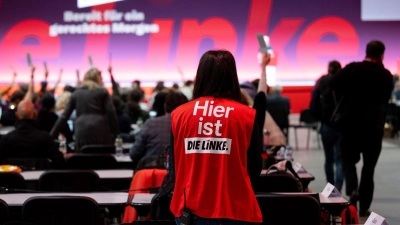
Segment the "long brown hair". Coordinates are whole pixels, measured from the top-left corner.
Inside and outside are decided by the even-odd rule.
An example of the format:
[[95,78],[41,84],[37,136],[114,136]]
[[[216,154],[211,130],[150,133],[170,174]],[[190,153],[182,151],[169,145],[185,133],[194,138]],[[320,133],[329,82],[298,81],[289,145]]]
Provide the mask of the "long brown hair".
[[82,86],[86,86],[89,90],[92,90],[96,88],[104,88],[101,76],[101,73],[98,69],[94,68],[93,68],[86,72],[85,76],[84,74],[84,79],[82,83]]
[[226,98],[240,102],[241,98],[241,93],[238,80],[236,67],[235,60],[233,56],[229,51],[223,50],[211,50],[204,53],[200,60],[196,75],[195,85],[193,92],[193,99],[205,96],[210,96],[218,98]]

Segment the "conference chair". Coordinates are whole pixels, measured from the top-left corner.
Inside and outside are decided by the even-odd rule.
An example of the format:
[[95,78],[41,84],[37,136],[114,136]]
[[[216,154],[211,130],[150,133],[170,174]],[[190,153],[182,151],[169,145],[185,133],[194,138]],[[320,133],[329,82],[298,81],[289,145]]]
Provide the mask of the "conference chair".
[[46,158],[9,158],[4,160],[3,160],[2,164],[6,164],[13,165],[20,167],[23,171],[42,170],[46,170],[51,168],[51,164],[49,160]]
[[303,109],[301,112],[300,116],[299,123],[298,125],[290,125],[289,127],[295,128],[294,129],[295,141],[295,145],[296,149],[299,149],[298,144],[298,140],[297,129],[307,129],[307,142],[306,146],[307,150],[309,148],[310,134],[312,130],[316,130],[318,147],[319,148],[321,147],[320,144],[318,128],[318,121],[315,120],[312,115],[310,110],[308,109]]
[[274,173],[276,174],[271,174],[261,175],[255,180],[253,184],[253,188],[256,193],[261,192],[263,193],[268,192],[299,192],[299,187],[298,182],[295,177],[289,174],[285,173],[280,173],[278,174]]
[[22,221],[26,223],[31,223],[43,225],[57,224],[70,225],[99,225],[101,221],[101,217],[99,207],[96,201],[91,198],[86,197],[66,196],[50,196],[46,197],[32,197],[25,201],[22,208]]
[[283,195],[275,194],[256,194],[257,200],[261,210],[263,219],[263,224],[270,225],[319,225],[321,224],[320,210],[320,206],[319,202],[316,198],[309,195],[303,195],[287,194],[289,195],[281,194]]
[[8,223],[9,215],[9,211],[8,204],[4,201],[0,199],[0,225],[2,225],[6,223],[7,221]]
[[111,155],[109,154],[75,154],[66,159],[66,168],[69,169],[95,170],[110,169],[116,169],[117,167],[117,162],[115,158]]
[[93,171],[87,170],[63,170],[61,171],[47,171],[40,176],[39,181],[39,191],[54,192],[92,192],[101,191],[101,187],[99,175]]
[[[9,189],[19,189],[23,190],[27,189],[27,188],[24,177],[21,174],[12,172],[0,172],[0,187],[3,187]],[[10,192],[19,192],[14,190]]]
[[[162,183],[164,179],[167,174],[167,170],[163,169],[144,169],[136,172],[133,177],[129,190],[129,194],[128,198],[130,202],[133,198],[136,193],[150,193],[156,187],[161,187]],[[125,211],[123,221],[125,223],[129,223],[141,218],[146,217],[150,212],[150,206],[141,205],[137,205],[139,211],[136,210],[135,205],[130,205],[125,208]]]
[[113,145],[84,145],[80,150],[81,153],[96,154],[114,154],[115,152],[115,146]]

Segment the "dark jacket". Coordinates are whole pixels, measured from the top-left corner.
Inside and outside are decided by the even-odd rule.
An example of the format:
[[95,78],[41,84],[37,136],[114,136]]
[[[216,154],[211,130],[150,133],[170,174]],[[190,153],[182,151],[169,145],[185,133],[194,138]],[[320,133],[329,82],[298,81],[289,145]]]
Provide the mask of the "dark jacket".
[[14,109],[8,109],[2,112],[0,123],[4,126],[14,126],[14,125],[17,120],[15,113],[16,113],[16,108]]
[[155,156],[163,154],[165,147],[169,145],[170,140],[171,122],[171,116],[169,113],[166,115],[149,119],[145,122],[139,133],[136,134],[134,144],[129,152],[135,168],[141,159],[150,156]]
[[117,114],[118,121],[121,134],[122,133],[129,134],[132,129],[131,126],[132,123],[131,120],[128,115],[124,113],[120,110],[117,110],[116,114]]
[[289,98],[282,96],[276,93],[272,93],[267,96],[267,110],[278,126],[283,130],[284,128],[288,128],[289,124],[290,105]]
[[54,140],[47,132],[36,129],[34,120],[18,120],[15,125],[16,129],[4,136],[0,140],[0,162],[6,159],[11,158],[46,158],[51,159],[53,166],[57,167],[61,167],[64,162],[63,154],[59,151],[57,143],[56,144]]
[[60,131],[66,123],[73,111],[76,110],[76,118],[74,122],[74,128],[77,152],[85,145],[113,145],[115,137],[119,134],[118,122],[111,98],[107,90],[103,88],[97,88],[90,90],[84,86],[84,87],[77,89],[72,95],[63,113],[54,126],[50,133],[53,138],[57,137]]
[[353,124],[349,124],[349,128],[354,128],[366,130],[372,129],[381,130],[383,129],[385,115],[384,113],[384,109],[390,98],[393,87],[393,77],[389,71],[385,69],[382,63],[376,63],[368,61],[362,61],[364,62],[351,63],[338,73],[331,78],[330,82],[330,86],[338,95],[343,96],[344,105]]
[[[58,118],[57,114],[56,114],[53,112],[51,112],[42,108],[39,112],[36,119],[37,124],[39,129],[50,133],[51,130],[56,122],[57,122]],[[69,143],[73,141],[73,134],[68,125],[64,125],[61,131],[61,133],[65,135],[67,142]]]

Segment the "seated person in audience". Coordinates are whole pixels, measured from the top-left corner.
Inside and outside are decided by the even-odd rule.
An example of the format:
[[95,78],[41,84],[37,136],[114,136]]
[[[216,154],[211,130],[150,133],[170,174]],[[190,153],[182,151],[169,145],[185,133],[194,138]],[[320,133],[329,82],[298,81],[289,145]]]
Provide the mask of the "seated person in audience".
[[5,99],[3,97],[9,93],[13,87],[14,86],[17,74],[15,71],[14,71],[11,82],[5,90],[0,91],[0,98],[1,102],[0,105],[2,112],[3,112],[8,109],[9,106]]
[[15,123],[17,119],[16,117],[16,113],[17,107],[19,103],[24,97],[25,93],[20,90],[17,90],[12,94],[10,98],[10,102],[9,106],[7,110],[3,111],[1,117],[0,122],[2,125],[3,126],[14,126]]
[[[46,93],[42,98],[41,103],[42,106],[38,113],[36,120],[39,129],[48,132],[49,134],[58,119],[58,115],[55,112],[55,106],[56,102],[54,98],[50,93]],[[70,126],[65,125],[62,129],[60,133],[64,134],[67,140],[67,143],[71,143],[73,140],[73,134],[69,127]]]
[[266,146],[287,146],[287,144],[285,136],[279,127],[271,116],[268,111],[267,111],[265,115],[264,129],[263,140],[263,145]]
[[145,95],[145,93],[141,87],[141,82],[138,80],[134,80],[132,83],[132,89],[135,90],[139,90],[141,94],[141,99],[144,99]]
[[184,84],[184,86],[180,88],[180,92],[184,94],[188,99],[189,101],[192,100],[193,92],[194,82],[191,80],[187,80]]
[[66,107],[71,96],[71,92],[67,91],[64,91],[57,99],[55,104],[56,110],[56,114],[60,116],[64,111]]
[[130,150],[130,156],[133,162],[135,168],[140,160],[148,156],[160,155],[164,152],[165,146],[169,145],[170,141],[171,127],[171,117],[170,113],[176,108],[184,103],[188,102],[186,96],[179,92],[172,92],[166,96],[165,107],[166,114],[164,116],[152,118],[146,121],[143,126],[140,132],[136,135],[134,144]]
[[257,90],[259,85],[259,79],[257,79],[250,82],[248,82],[248,81],[241,84],[240,83],[240,88],[246,91],[251,98],[254,99],[259,90]]
[[148,112],[141,109],[140,104],[141,98],[141,94],[140,90],[136,89],[133,89],[128,95],[128,101],[126,105],[125,111],[128,115],[130,118],[132,122],[136,124],[140,117],[143,122],[144,122],[149,118],[149,114]]
[[112,96],[113,105],[115,109],[117,116],[118,121],[120,130],[120,133],[125,134],[129,134],[132,129],[131,126],[132,123],[130,118],[129,117],[126,113],[122,112],[121,107],[121,99],[117,96]]
[[267,97],[267,110],[276,123],[280,128],[281,130],[285,135],[288,141],[289,114],[290,114],[290,105],[289,98],[285,97],[281,95],[282,90],[282,86],[275,86],[272,91]]
[[152,106],[152,111],[155,111],[156,113],[156,117],[163,116],[165,115],[165,100],[166,96],[172,91],[169,89],[164,89],[156,95],[154,99],[154,102]]
[[54,167],[62,167],[64,160],[63,154],[59,151],[58,146],[48,132],[42,131],[36,128],[34,120],[36,114],[33,103],[28,100],[23,100],[18,104],[16,115],[18,119],[15,125],[16,129],[4,136],[0,140],[0,162],[9,158],[47,158],[51,160]]
[[397,81],[395,84],[394,92],[393,93],[396,99],[396,101],[400,101],[400,81]]

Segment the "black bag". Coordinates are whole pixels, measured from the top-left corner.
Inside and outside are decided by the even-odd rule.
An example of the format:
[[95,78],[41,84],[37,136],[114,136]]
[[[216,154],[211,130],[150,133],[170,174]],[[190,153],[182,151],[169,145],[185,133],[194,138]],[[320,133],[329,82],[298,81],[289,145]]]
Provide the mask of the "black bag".
[[297,181],[298,190],[299,192],[303,192],[303,186],[298,175],[294,170],[290,161],[284,160],[273,165],[268,169],[267,174],[280,173],[284,173],[292,175]]
[[153,220],[174,220],[175,218],[174,216],[170,210],[170,206],[172,198],[172,193],[174,189],[175,182],[174,180],[170,178],[169,174],[168,173],[164,179],[162,187],[160,188],[158,193],[152,198],[151,204],[150,219]]
[[136,171],[144,169],[165,169],[166,159],[167,158],[163,155],[153,155],[141,159],[138,164],[136,168]]

